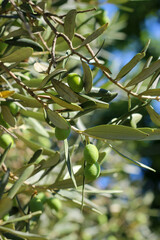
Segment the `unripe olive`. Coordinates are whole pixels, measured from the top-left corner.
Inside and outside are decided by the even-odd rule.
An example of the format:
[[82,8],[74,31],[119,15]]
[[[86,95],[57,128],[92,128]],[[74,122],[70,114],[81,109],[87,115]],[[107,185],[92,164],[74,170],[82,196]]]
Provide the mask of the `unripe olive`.
[[11,148],[14,144],[14,140],[13,139],[9,134],[5,133],[1,135],[0,138],[0,147],[5,148],[3,149],[7,148],[10,143],[11,143]]
[[48,200],[47,198],[47,203],[50,208],[53,209],[58,212],[62,207],[62,204],[60,200],[56,198],[49,198]]
[[35,196],[42,201],[40,202],[44,203],[46,200],[46,196],[44,192],[41,192],[37,194],[39,195]]
[[87,164],[85,167],[84,174],[86,179],[92,181],[96,179],[100,174],[100,166],[97,162],[93,164]]
[[35,198],[32,198],[29,204],[29,205],[31,212],[39,211],[43,211],[43,205],[41,199],[37,197],[33,197]]
[[58,140],[62,140],[66,139],[69,135],[71,130],[70,124],[68,122],[69,128],[67,129],[63,129],[56,127],[55,128],[55,135]]
[[67,82],[71,89],[75,92],[81,92],[83,88],[83,82],[82,78],[77,74],[75,73],[72,73],[68,74],[67,78]]
[[99,156],[99,154],[98,150],[96,146],[92,144],[89,144],[85,146],[84,151],[84,157],[85,161],[89,164],[93,164],[94,163],[98,160]]
[[20,107],[16,106],[18,105],[13,102],[10,102],[8,106],[10,110],[10,111],[14,117],[15,115],[16,117],[17,112],[18,114],[19,108]]

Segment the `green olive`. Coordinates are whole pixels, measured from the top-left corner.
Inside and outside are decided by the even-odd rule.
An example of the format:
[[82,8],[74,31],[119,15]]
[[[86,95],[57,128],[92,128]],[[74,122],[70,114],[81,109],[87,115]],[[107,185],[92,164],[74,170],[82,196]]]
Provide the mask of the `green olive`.
[[84,157],[85,161],[89,164],[93,164],[93,163],[97,162],[98,158],[99,158],[99,154],[98,150],[96,146],[92,144],[89,144],[85,146],[84,151]]
[[57,212],[62,208],[62,204],[60,200],[56,198],[49,198],[48,200],[47,198],[47,203],[50,208],[56,210]]
[[32,198],[29,204],[30,210],[32,212],[39,211],[43,211],[43,204],[40,198],[36,197]]
[[58,140],[62,140],[66,139],[69,135],[71,130],[70,124],[68,122],[69,128],[67,129],[63,129],[56,127],[55,128],[55,135]]
[[97,162],[93,164],[87,164],[85,167],[84,174],[86,179],[90,181],[92,181],[99,177],[100,173],[100,166]]
[[10,111],[14,117],[15,115],[16,117],[17,112],[18,114],[19,109],[18,105],[13,102],[11,102],[11,104],[10,102],[8,106],[10,110]]
[[14,140],[13,139],[9,134],[5,133],[1,135],[0,138],[0,147],[4,148],[4,149],[8,147],[9,144],[11,144],[11,148],[14,144]]
[[77,74],[75,73],[71,73],[69,74],[68,74],[67,78],[67,82],[71,89],[75,92],[81,92],[83,88],[83,84],[84,86],[82,78]]

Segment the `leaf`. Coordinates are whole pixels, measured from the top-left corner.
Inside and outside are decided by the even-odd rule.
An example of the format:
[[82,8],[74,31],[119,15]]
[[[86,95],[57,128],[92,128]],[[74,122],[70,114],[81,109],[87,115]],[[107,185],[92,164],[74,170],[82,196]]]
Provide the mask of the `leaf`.
[[38,62],[37,62],[35,63],[34,64],[34,68],[37,72],[41,73],[45,73],[47,70],[48,66]]
[[23,94],[14,93],[12,96],[12,98],[16,99],[21,100],[21,104],[26,107],[27,107],[36,108],[34,107],[39,108],[43,106],[37,101],[37,100],[32,97],[21,95]]
[[151,171],[156,172],[153,168],[151,168],[144,164],[134,160],[128,157],[121,153],[110,144],[108,145],[117,153],[122,157],[125,159],[126,159],[141,167],[147,169]]
[[83,74],[84,88],[86,93],[89,93],[91,91],[92,87],[92,83],[93,79],[91,70],[87,63],[86,64],[83,60],[82,62],[81,60],[83,69]]
[[144,132],[145,133],[149,135],[144,139],[142,140],[148,140],[146,141],[155,140],[160,140],[160,129],[152,128],[138,128],[139,130]]
[[33,118],[39,121],[41,121],[45,122],[44,114],[42,112],[38,112],[37,110],[37,112],[33,112],[33,111],[26,109],[28,110],[20,109],[20,114],[24,116]]
[[141,82],[150,76],[156,71],[160,68],[160,59],[158,60],[153,63],[147,68],[145,68],[135,77],[126,85],[126,87],[130,87],[131,86],[136,85],[136,84]]
[[24,60],[28,58],[32,55],[33,51],[34,50],[30,47],[25,47],[27,48],[23,47],[25,48],[21,48],[15,51],[9,55],[2,58],[0,58],[0,61],[5,62],[19,62]]
[[53,158],[56,152],[51,149],[44,147],[43,147],[40,145],[34,142],[24,138],[24,137],[16,133],[15,134],[18,138],[19,139],[23,141],[28,147],[34,151],[36,151],[41,148],[43,149],[43,155],[46,155],[53,156]]
[[66,16],[64,22],[64,33],[67,35],[70,40],[72,40],[73,36],[74,36],[75,26],[75,21],[77,13],[78,12],[74,9],[73,9],[69,11]]
[[53,95],[49,93],[46,94],[49,95],[55,103],[56,103],[61,106],[74,111],[83,111],[83,109],[78,105],[73,103],[69,103]]
[[67,121],[59,114],[55,111],[52,111],[52,110],[48,108],[49,109],[46,109],[47,116],[48,118],[54,126],[59,127],[57,128],[68,129],[69,127]]
[[160,127],[160,116],[154,109],[151,105],[147,105],[146,108],[147,112],[148,112],[153,123]]
[[73,91],[65,84],[60,81],[56,80],[55,80],[53,81],[52,82],[53,86],[59,95],[65,100],[69,102],[76,103],[74,102],[78,102],[78,98],[76,93]]
[[3,176],[0,181],[0,199],[1,199],[4,193],[6,185],[7,185],[10,175],[10,171],[8,168],[7,170]]
[[0,156],[0,168],[1,166],[4,162],[8,152],[9,152],[9,151],[11,147],[12,143],[11,142]]
[[[30,39],[25,38],[21,38],[17,39],[18,38],[12,38],[14,39],[5,40],[4,42],[11,46],[27,47],[31,47],[32,48],[36,51],[43,51],[43,49],[41,45],[35,41],[34,41]],[[21,47],[20,51],[22,49]]]
[[149,135],[140,130],[125,126],[119,125],[98,125],[100,126],[93,127],[85,130],[84,133],[86,135],[100,139],[118,140],[141,140],[147,137]]
[[66,138],[64,141],[65,158],[66,163],[68,170],[69,174],[73,182],[75,188],[77,188],[76,179],[75,179],[73,171],[71,162],[69,152],[68,145],[68,141]]
[[49,138],[49,135],[46,129],[43,125],[39,123],[39,121],[33,118],[30,117],[25,120],[27,126],[33,128],[38,135],[41,135],[45,137]]
[[160,96],[160,88],[156,88],[158,89],[149,89],[145,91],[140,93],[139,95],[152,96]]
[[41,155],[43,151],[42,147],[41,149],[39,149],[36,151],[35,152],[29,161],[28,164],[35,163],[35,162]]
[[79,97],[79,101],[83,103],[87,102],[88,100],[91,101],[96,104],[96,108],[100,108],[104,109],[109,108],[109,104],[100,100],[99,100],[95,98],[93,98],[89,96],[84,94],[80,94]]
[[97,38],[107,29],[108,25],[108,23],[105,24],[96,30],[94,31],[96,32],[94,32],[85,39],[77,48],[79,48],[91,42]]
[[1,110],[3,117],[3,118],[11,127],[15,127],[15,119],[11,113],[9,108],[7,107],[9,106],[1,106]]
[[27,167],[19,178],[14,184],[11,188],[8,193],[8,198],[12,198],[10,199],[14,198],[14,197],[17,193],[19,189],[27,179],[31,176],[33,171],[34,171],[34,165],[29,166]]
[[115,4],[121,4],[126,3],[130,0],[108,0],[108,3]]
[[13,95],[14,93],[14,91],[1,91],[0,94],[0,98],[7,98]]
[[91,65],[93,65],[99,68],[103,71],[108,72],[106,73],[112,74],[112,73],[105,65],[95,62],[96,63],[91,63]]
[[6,197],[1,199],[0,200],[0,219],[6,214],[9,212],[12,207],[12,200],[10,198]]
[[43,88],[51,79],[52,78],[56,77],[58,75],[67,71],[68,70],[61,68],[63,69],[58,69],[54,71],[45,77],[41,83],[38,88],[39,89]]
[[143,52],[141,53],[139,53],[134,56],[120,71],[116,77],[115,81],[116,80],[118,81],[122,78],[134,68],[138,63],[145,55],[145,53]]
[[0,226],[0,231],[3,233],[9,233],[19,237],[21,237],[28,240],[46,240],[49,239],[40,235],[35,234],[26,232],[27,233],[23,232],[14,230],[6,227]]

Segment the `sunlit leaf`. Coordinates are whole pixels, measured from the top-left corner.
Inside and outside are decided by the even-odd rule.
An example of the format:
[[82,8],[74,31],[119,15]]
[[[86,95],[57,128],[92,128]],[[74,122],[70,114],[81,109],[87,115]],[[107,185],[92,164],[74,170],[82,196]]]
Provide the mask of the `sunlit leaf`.
[[89,136],[94,137],[100,139],[120,140],[141,140],[148,136],[147,135],[147,134],[142,131],[138,130],[134,128],[129,127],[120,125],[100,125],[98,126],[86,129],[84,132],[84,134],[86,134]]
[[87,44],[91,42],[97,38],[107,29],[108,25],[108,23],[105,24],[96,30],[94,31],[96,32],[94,32],[85,39],[78,47],[79,48],[86,45]]
[[73,171],[70,157],[68,144],[68,140],[66,138],[64,141],[65,155],[65,159],[69,174],[73,182],[75,188],[77,188],[76,179],[75,179]]
[[10,211],[10,210],[12,206],[12,201],[9,197],[5,197],[5,198],[0,199],[0,218],[1,218]]
[[153,96],[160,96],[160,88],[156,88],[158,89],[149,89],[145,91],[140,93],[139,95]]
[[136,85],[136,84],[141,82],[150,76],[156,71],[160,68],[160,59],[151,64],[148,68],[144,68],[140,73],[129,82],[126,86],[127,87],[131,86]]
[[34,170],[34,165],[30,165],[32,166],[28,166],[24,171],[17,181],[13,184],[12,188],[9,190],[8,194],[8,198],[11,198],[12,199],[17,193],[19,189],[23,184],[31,175]]

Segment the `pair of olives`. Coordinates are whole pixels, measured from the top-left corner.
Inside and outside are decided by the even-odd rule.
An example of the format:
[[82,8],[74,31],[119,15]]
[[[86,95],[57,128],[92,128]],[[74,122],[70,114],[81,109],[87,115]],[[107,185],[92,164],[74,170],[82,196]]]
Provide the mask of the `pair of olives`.
[[53,197],[47,198],[43,192],[42,192],[37,195],[37,196],[32,198],[29,204],[30,210],[32,212],[39,211],[43,211],[44,208],[43,205],[45,203],[51,208],[49,209],[53,209],[57,212],[61,210],[62,206],[62,205],[61,201],[57,198]]
[[100,166],[97,161],[99,157],[99,153],[97,147],[95,145],[91,144],[87,144],[84,149],[84,159],[86,162],[87,163],[85,167],[84,174],[86,179],[90,181],[92,181],[99,177],[100,173]]

